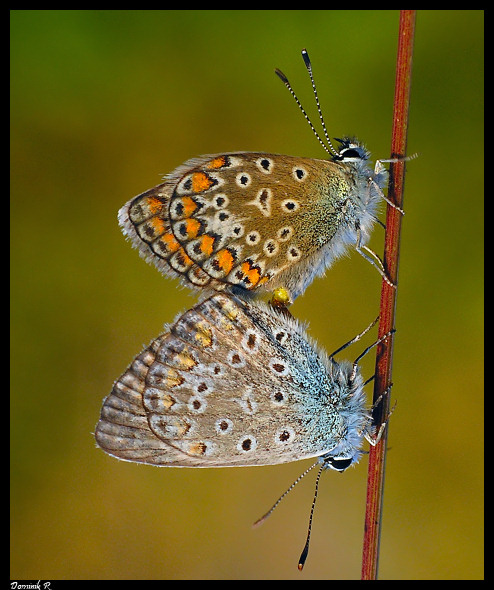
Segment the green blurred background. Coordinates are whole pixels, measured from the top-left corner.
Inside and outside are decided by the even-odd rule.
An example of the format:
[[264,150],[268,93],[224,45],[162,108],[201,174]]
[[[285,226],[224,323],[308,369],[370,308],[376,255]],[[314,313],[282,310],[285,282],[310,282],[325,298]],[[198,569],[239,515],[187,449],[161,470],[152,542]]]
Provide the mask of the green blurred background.
[[[95,448],[92,434],[103,399],[131,359],[177,315],[197,299],[145,263],[124,239],[117,224],[116,211],[131,197],[159,183],[162,176],[192,156],[223,151],[256,150],[316,157],[326,157],[273,68],[283,69],[316,124],[317,114],[300,50],[308,47],[330,135],[354,134],[363,139],[376,158],[389,156],[399,12],[395,11],[11,11],[11,347],[11,579],[161,579],[360,578],[367,460],[343,475],[329,472],[322,477],[308,561],[302,574],[295,567],[305,539],[315,475],[299,484],[261,529],[252,530],[251,525],[310,463],[304,462],[272,467],[205,470],[161,469],[116,461]],[[477,579],[483,576],[483,11],[418,11],[408,149],[421,155],[407,166],[393,382],[397,407],[390,424],[380,568],[381,579]],[[364,328],[378,312],[381,278],[356,252],[314,283],[291,311],[310,324],[310,333],[330,352]],[[371,245],[381,252],[383,231],[377,227]],[[357,344],[344,355],[354,359],[363,348]],[[367,358],[363,369],[371,376],[373,359]]]

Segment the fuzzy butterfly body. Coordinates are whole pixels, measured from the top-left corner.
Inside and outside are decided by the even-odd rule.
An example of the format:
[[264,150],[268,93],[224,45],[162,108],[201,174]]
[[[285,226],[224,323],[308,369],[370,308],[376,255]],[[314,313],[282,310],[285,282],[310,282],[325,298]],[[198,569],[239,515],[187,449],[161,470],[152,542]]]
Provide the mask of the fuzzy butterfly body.
[[351,245],[366,244],[376,219],[376,212],[387,176],[384,167],[374,172],[368,162],[369,153],[355,140],[341,140],[341,150],[330,161],[264,153],[244,152],[212,155],[191,159],[165,178],[165,182],[129,201],[119,212],[119,221],[124,233],[144,258],[166,274],[179,277],[187,286],[199,289],[224,290],[242,295],[253,291],[272,291],[279,287],[287,288],[293,300],[302,293],[315,277],[321,274]]
[[98,445],[109,454],[121,459],[162,466],[207,467],[270,465],[320,456],[324,465],[341,471],[358,460],[364,437],[369,434],[370,422],[360,372],[349,362],[338,363],[327,355],[311,340],[298,322],[262,303],[247,303],[225,294],[216,294],[186,312],[139,355],[115,384],[111,393],[105,400],[95,434]]

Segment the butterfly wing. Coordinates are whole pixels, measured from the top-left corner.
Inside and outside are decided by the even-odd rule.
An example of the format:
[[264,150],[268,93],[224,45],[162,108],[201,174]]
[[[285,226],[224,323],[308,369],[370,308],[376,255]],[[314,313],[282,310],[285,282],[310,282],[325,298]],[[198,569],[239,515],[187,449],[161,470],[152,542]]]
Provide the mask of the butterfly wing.
[[[153,262],[162,272],[181,277],[190,286],[220,290],[234,286],[247,290],[272,289],[281,286],[289,288],[296,297],[315,275],[313,257],[319,255],[322,248],[331,242],[339,228],[345,223],[345,202],[350,189],[348,174],[340,164],[329,161],[253,152],[206,155],[190,160],[171,173],[164,183],[134,198],[121,209],[119,217],[124,232],[147,260]],[[339,251],[325,256],[324,265],[328,265]]]
[[132,199],[121,208],[118,215],[120,225],[124,234],[138,250],[140,255],[147,261],[155,265],[163,274],[182,279],[186,284],[200,288],[212,287],[216,289],[221,289],[222,285],[215,282],[191,260],[175,237],[171,227],[168,209],[176,181],[175,175],[171,175],[165,182],[143,193]]
[[104,402],[96,433],[97,444],[106,452],[121,459],[158,465],[200,467],[277,464],[320,455],[337,444],[339,419],[337,409],[337,398],[332,394],[330,378],[323,360],[298,324],[261,305],[247,305],[237,299],[218,294],[185,312],[168,331],[156,339],[140,354],[117,382]]

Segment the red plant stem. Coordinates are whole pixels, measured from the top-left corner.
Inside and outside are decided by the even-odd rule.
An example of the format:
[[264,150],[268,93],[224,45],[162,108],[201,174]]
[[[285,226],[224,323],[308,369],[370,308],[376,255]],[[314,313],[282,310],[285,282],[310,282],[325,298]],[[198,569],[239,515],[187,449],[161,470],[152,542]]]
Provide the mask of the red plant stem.
[[[370,448],[368,471],[368,480],[361,580],[377,579],[382,513],[382,508],[387,440],[389,425],[386,425],[380,442]],[[391,150],[391,157],[403,157],[406,153],[409,103],[416,10],[401,10],[400,14],[393,124]],[[398,272],[400,237],[402,214],[395,208],[388,205],[387,212],[384,257],[384,263],[388,276],[396,286],[398,282]],[[393,335],[377,346],[374,394],[374,404],[392,384]],[[381,295],[380,318],[378,337],[380,338],[394,329],[397,289],[383,280]],[[390,164],[390,174],[388,192],[388,198],[402,209],[405,171],[405,161]],[[388,420],[390,395],[385,395],[375,408],[373,417],[378,431],[380,425]]]

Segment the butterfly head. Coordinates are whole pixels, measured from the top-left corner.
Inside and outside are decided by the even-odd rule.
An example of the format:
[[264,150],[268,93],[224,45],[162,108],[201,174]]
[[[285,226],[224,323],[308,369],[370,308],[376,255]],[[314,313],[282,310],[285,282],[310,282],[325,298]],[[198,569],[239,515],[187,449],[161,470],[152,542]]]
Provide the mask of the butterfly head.
[[358,366],[346,361],[338,363],[331,359],[332,368],[331,373],[333,392],[339,397],[338,408],[339,425],[337,429],[336,444],[326,453],[319,458],[324,468],[342,472],[358,462],[363,452],[361,450],[371,419],[366,402],[363,379]]
[[334,138],[339,142],[340,146],[337,155],[333,156],[332,160],[342,162],[365,162],[370,158],[370,153],[358,139],[345,137],[344,139]]

